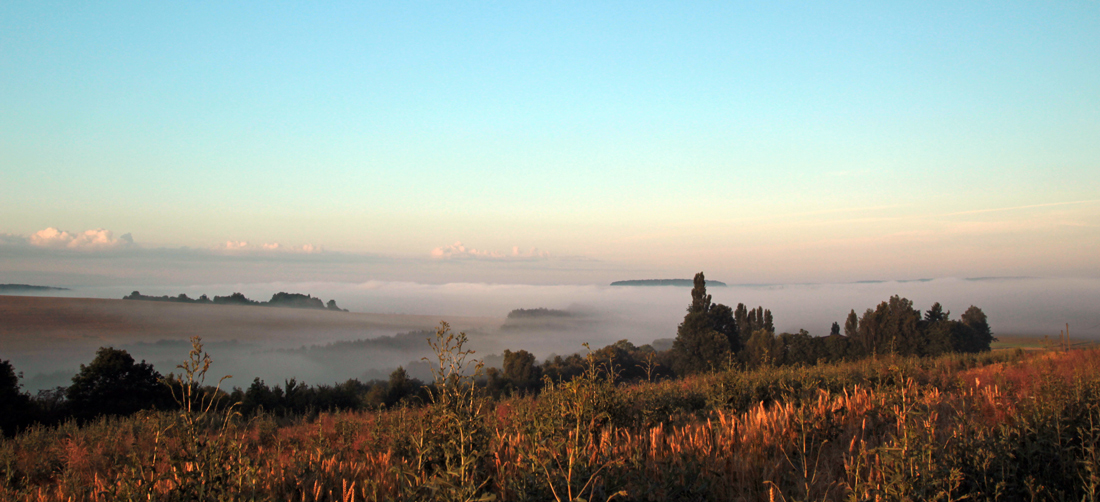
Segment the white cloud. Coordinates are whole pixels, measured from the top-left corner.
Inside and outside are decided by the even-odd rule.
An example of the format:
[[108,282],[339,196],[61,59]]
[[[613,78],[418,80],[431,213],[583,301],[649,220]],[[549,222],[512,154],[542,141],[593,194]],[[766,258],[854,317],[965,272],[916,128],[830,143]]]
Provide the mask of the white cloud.
[[512,248],[512,253],[507,253],[494,251],[480,250],[473,248],[468,248],[460,242],[451,245],[438,247],[431,251],[431,256],[436,259],[470,259],[493,260],[539,260],[548,258],[549,254],[544,251],[540,251],[536,248],[531,248],[527,250],[522,250],[517,246]]
[[249,243],[246,241],[235,241],[229,240],[223,245],[218,247],[221,249],[231,251],[244,250],[249,249]]
[[321,246],[310,244],[305,244],[298,246],[285,246],[277,242],[256,244],[252,244],[247,241],[239,241],[229,240],[223,244],[215,247],[214,250],[234,252],[277,252],[286,253],[315,254],[325,252]]
[[115,238],[112,231],[100,228],[93,230],[88,230],[81,233],[72,233],[50,227],[32,234],[27,240],[29,244],[39,247],[59,249],[98,250],[99,249],[111,249],[133,245],[133,240],[131,234],[126,234],[119,238]]

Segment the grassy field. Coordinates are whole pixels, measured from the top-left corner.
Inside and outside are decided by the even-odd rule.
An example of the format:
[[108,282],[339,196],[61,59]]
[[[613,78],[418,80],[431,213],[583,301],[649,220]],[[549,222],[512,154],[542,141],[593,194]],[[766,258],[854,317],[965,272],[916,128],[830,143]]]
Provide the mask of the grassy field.
[[32,429],[0,443],[0,500],[921,500],[1094,500],[1100,489],[1100,349],[1059,352],[1005,350],[977,355],[951,355],[933,359],[885,358],[840,364],[713,373],[676,380],[625,385],[614,382],[615,370],[592,359],[585,375],[549,386],[539,395],[488,399],[449,363],[461,363],[461,350],[440,350],[440,378],[428,402],[389,410],[282,417],[264,415],[243,419],[225,407],[203,407],[210,392],[185,399],[182,412],[149,412],[126,418]]
[[[1052,336],[1016,335],[1005,335],[997,334],[997,341],[993,342],[991,348],[994,350],[1013,349],[1020,348],[1026,350],[1055,350],[1059,348],[1059,336],[1056,334]],[[1071,348],[1078,349],[1098,347],[1097,341],[1089,339],[1075,339],[1071,338],[1070,343]]]

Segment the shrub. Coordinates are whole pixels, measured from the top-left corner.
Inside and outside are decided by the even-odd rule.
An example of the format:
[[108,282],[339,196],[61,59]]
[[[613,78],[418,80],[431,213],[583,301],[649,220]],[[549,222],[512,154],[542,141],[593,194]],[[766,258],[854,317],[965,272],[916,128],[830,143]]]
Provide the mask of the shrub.
[[81,365],[79,373],[74,376],[66,394],[68,407],[72,415],[80,420],[87,420],[102,415],[128,415],[140,410],[157,408],[162,409],[170,408],[172,404],[170,391],[161,383],[162,377],[152,366],[144,361],[137,364],[127,351],[104,346],[97,351],[95,359],[89,365]]

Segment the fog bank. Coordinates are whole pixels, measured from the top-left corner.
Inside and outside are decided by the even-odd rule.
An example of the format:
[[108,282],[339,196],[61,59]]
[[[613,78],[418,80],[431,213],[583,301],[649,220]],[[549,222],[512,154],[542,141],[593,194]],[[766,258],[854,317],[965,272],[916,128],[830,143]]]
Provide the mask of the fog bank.
[[[416,322],[336,326],[326,321],[344,313],[319,311],[316,324],[289,324],[276,318],[255,321],[246,329],[228,322],[223,329],[208,324],[204,328],[217,373],[235,375],[230,384],[244,387],[256,376],[272,384],[292,377],[311,384],[336,382],[351,378],[382,378],[398,365],[408,366],[428,354],[426,338],[437,321],[458,318],[488,318],[465,326],[479,358],[500,353],[505,349],[526,349],[541,357],[581,351],[586,341],[595,348],[624,338],[638,345],[673,336],[690,300],[690,288],[580,285],[430,284],[373,281],[359,284],[318,282],[80,288],[49,294],[53,296],[119,298],[135,289],[146,295],[224,295],[238,291],[253,299],[265,299],[280,291],[310,294],[325,300],[333,299],[353,313],[417,315]],[[1100,338],[1100,279],[1006,278],[969,279],[947,278],[917,281],[891,281],[831,284],[738,285],[708,289],[716,303],[763,306],[773,312],[778,332],[806,329],[813,335],[826,335],[833,321],[842,323],[850,309],[860,313],[895,294],[911,299],[922,311],[938,300],[956,318],[972,304],[984,309],[996,335],[1055,335],[1068,322],[1075,338]],[[64,384],[75,369],[94,358],[93,343],[126,348],[138,359],[147,359],[165,374],[186,356],[186,329],[113,339],[109,333],[81,343],[80,350],[58,350],[32,357],[8,344],[3,358],[10,358],[27,377],[28,390]],[[573,316],[567,324],[550,328],[500,329],[509,310],[542,307],[569,311]],[[234,308],[208,305],[210,309]]]

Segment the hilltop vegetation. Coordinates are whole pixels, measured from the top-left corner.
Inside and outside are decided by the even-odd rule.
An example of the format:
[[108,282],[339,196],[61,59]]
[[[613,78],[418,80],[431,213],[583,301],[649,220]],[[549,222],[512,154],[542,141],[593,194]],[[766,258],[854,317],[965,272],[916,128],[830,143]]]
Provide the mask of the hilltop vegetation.
[[[625,280],[612,282],[610,286],[665,286],[688,287],[694,286],[694,281],[690,279],[646,279],[644,280]],[[718,281],[711,280],[706,282],[706,286],[719,287],[727,287],[725,283]]]
[[[0,498],[15,500],[120,500],[488,500],[711,500],[895,500],[1002,499],[1079,500],[1098,487],[1096,448],[1100,435],[1100,350],[1026,354],[1021,351],[923,358],[892,356],[816,366],[717,371],[676,379],[627,384],[618,379],[616,366],[589,353],[583,374],[558,382],[548,377],[539,396],[516,394],[491,400],[473,381],[478,372],[460,338],[442,326],[435,339],[440,363],[436,381],[409,397],[371,411],[280,414],[257,410],[250,420],[240,416],[231,396],[186,375],[171,380],[176,388],[197,391],[180,403],[212,404],[80,423],[69,421],[55,428],[34,427],[0,444]],[[271,402],[302,391],[294,386]]]
[[133,300],[222,305],[240,305],[278,307],[317,309],[348,312],[347,310],[339,308],[333,299],[324,304],[321,299],[302,294],[281,292],[274,294],[268,302],[260,302],[249,299],[241,293],[235,292],[227,296],[215,296],[212,301],[205,294],[193,299],[182,293],[178,296],[172,297],[166,295],[158,297],[142,295],[139,291],[133,291],[130,295],[124,296],[123,300]]
[[22,284],[0,284],[0,293],[36,292],[63,291],[68,291],[70,288]]
[[923,314],[913,306],[913,302],[895,295],[859,316],[853,308],[845,320],[844,334],[840,333],[839,323],[835,323],[828,337],[814,337],[804,330],[794,333],[775,334],[772,312],[762,307],[751,309],[740,303],[734,308],[714,303],[707,293],[704,275],[701,271],[696,277],[688,312],[679,326],[673,349],[673,365],[678,373],[686,374],[732,366],[736,364],[747,366],[812,364],[872,357],[881,355],[934,356],[950,352],[973,353],[990,350],[990,345],[995,339],[985,314],[977,306],[970,306],[959,320],[952,320],[939,303],[935,303]]
[[521,319],[558,318],[564,318],[573,317],[573,314],[567,311],[543,308],[530,309],[515,309],[509,312],[506,318],[510,320]]
[[[776,334],[772,312],[762,307],[750,308],[741,303],[734,308],[712,302],[702,272],[696,275],[687,312],[670,347],[660,350],[649,344],[637,346],[626,339],[591,351],[588,355],[616,367],[616,381],[626,383],[650,382],[718,371],[739,371],[770,367],[807,367],[826,363],[847,362],[887,355],[928,357],[948,353],[975,353],[988,351],[993,337],[984,312],[973,306],[957,321],[936,304],[922,316],[907,299],[895,296],[858,316],[852,310],[845,322],[845,334],[840,334],[837,322],[830,336],[814,337],[805,332]],[[85,421],[103,415],[128,415],[139,410],[172,407],[164,393],[155,392],[164,377],[145,362],[136,363],[125,350],[101,347],[94,360],[76,375],[71,386],[42,392],[27,402],[20,420],[5,428],[8,434],[32,422],[55,424],[71,419]],[[289,378],[272,386],[258,379],[245,387],[231,390],[231,398],[246,414],[263,409],[289,415],[320,411],[357,411],[375,409],[400,402],[417,403],[423,385],[400,366],[385,380],[360,381],[354,378],[339,384],[310,386]],[[485,396],[500,397],[515,393],[537,394],[548,386],[568,382],[584,374],[588,363],[584,354],[554,355],[541,362],[527,350],[516,349],[482,359],[500,363],[486,369],[477,382]],[[432,332],[417,331],[386,337],[291,349],[320,364],[357,357],[365,351],[421,348]],[[582,317],[566,311],[539,308],[512,310],[501,330],[553,328],[583,329]],[[305,299],[317,309],[321,300],[303,295],[276,294],[269,303],[254,302],[238,293],[214,299],[222,304],[279,305]],[[82,396],[90,381],[112,382],[112,394]],[[412,361],[422,371],[424,363]]]
[[[310,386],[291,380],[272,387],[257,379],[245,389],[226,390],[203,383],[211,362],[197,339],[181,375],[162,376],[115,349],[104,349],[53,402],[21,394],[11,364],[0,367],[0,404],[23,415],[5,415],[4,431],[14,431],[9,416],[23,417],[19,434],[0,443],[0,498],[32,500],[582,500],[1082,500],[1100,489],[1100,349],[1058,352],[988,351],[993,331],[977,306],[955,320],[935,304],[923,314],[897,295],[858,316],[853,313],[827,337],[775,333],[770,310],[713,304],[700,273],[672,348],[661,351],[624,340],[602,348],[540,362],[527,350],[504,351],[500,367],[486,368],[467,347],[467,338],[443,323],[435,333],[411,333],[401,338],[427,336],[435,381],[422,384],[399,367],[386,381]],[[78,401],[107,407],[84,416],[65,409]],[[133,387],[150,393],[118,392]]]

